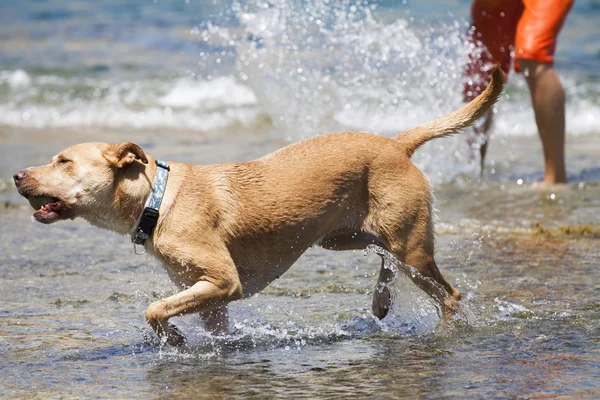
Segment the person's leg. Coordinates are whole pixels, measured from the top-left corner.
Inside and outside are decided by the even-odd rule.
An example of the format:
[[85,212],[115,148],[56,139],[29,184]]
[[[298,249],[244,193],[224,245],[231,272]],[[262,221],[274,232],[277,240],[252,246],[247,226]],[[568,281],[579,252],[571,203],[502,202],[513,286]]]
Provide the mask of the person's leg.
[[565,94],[558,75],[552,66],[555,52],[557,37],[568,13],[572,5],[572,0],[523,0],[524,10],[517,26],[515,45],[516,69],[523,72],[530,90],[536,121],[543,148],[545,163],[544,182],[550,184],[566,183],[565,154]]
[[505,0],[501,1],[491,0],[474,0],[471,7],[471,15],[472,25],[466,37],[471,49],[465,69],[465,84],[463,90],[463,101],[469,102],[479,95],[486,88],[491,76],[492,71],[496,65],[500,66],[507,76],[511,67],[511,53],[514,49],[516,27],[523,8],[521,0]]
[[[466,37],[472,48],[465,70],[465,84],[463,90],[463,100],[467,102],[472,100],[484,90],[488,83],[494,66],[499,65],[507,76],[511,67],[511,56],[514,46],[516,27],[523,8],[521,0],[506,0],[502,1],[486,0],[474,0],[471,7],[472,26]],[[475,135],[469,139],[469,145],[475,148],[479,148],[481,168],[482,173],[489,140],[488,133],[492,124],[493,115],[490,111],[486,116],[482,124],[473,127]]]
[[519,64],[530,90],[535,118],[542,144],[545,163],[544,183],[555,184],[566,183],[565,152],[565,96],[563,88],[557,73],[551,65],[531,60],[518,59]]

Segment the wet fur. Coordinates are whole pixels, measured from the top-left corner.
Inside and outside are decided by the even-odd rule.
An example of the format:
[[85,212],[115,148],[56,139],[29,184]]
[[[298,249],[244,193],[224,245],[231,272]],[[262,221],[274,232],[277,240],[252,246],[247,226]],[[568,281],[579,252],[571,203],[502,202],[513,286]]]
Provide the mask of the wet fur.
[[[398,259],[416,268],[423,275],[410,278],[437,302],[446,319],[456,312],[460,293],[443,278],[434,260],[434,228],[432,218],[432,198],[427,178],[410,162],[410,157],[419,146],[431,139],[451,134],[471,124],[491,107],[501,94],[504,80],[501,72],[496,70],[489,86],[481,95],[459,110],[390,139],[367,133],[345,132],[319,136],[286,147],[251,162],[210,165],[193,165],[169,162],[171,169],[157,227],[148,245],[148,251],[164,263],[171,278],[182,290],[178,294],[151,304],[146,313],[147,320],[158,335],[170,344],[177,345],[184,343],[184,336],[167,320],[176,315],[199,313],[212,332],[227,332],[227,303],[259,292],[288,269],[313,244],[334,250],[362,249],[372,242],[388,250]],[[133,143],[85,143],[68,148],[52,159],[51,164],[22,171],[14,175],[18,190],[23,196],[50,196],[59,198],[64,206],[56,220],[81,217],[98,227],[125,234],[132,230],[151,190],[156,170],[154,159]],[[378,290],[373,295],[373,313],[380,318],[384,318],[390,308],[390,294],[384,285],[392,279],[391,272],[381,267]],[[434,287],[433,280],[448,292],[442,295]]]

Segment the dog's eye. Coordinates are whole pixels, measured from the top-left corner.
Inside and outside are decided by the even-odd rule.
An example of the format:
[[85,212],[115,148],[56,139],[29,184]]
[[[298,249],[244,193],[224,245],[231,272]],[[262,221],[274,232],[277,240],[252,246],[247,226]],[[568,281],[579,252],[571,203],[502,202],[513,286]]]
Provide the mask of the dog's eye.
[[73,161],[68,159],[62,158],[58,160],[59,165],[60,164],[63,164],[72,162]]

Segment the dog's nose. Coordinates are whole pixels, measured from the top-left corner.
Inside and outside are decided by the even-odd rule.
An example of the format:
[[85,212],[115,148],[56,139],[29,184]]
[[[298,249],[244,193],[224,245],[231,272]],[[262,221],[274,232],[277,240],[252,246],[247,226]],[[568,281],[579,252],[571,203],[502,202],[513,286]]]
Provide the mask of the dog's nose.
[[26,170],[23,170],[19,171],[13,175],[13,178],[16,184],[20,183],[18,182],[24,179],[28,176],[28,171]]

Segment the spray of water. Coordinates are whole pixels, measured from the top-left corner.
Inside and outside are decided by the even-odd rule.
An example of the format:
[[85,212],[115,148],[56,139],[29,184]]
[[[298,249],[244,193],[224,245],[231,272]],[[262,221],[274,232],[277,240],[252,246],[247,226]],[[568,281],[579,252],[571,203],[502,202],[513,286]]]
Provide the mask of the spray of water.
[[[260,105],[270,116],[274,127],[292,141],[332,131],[347,130],[368,131],[385,135],[392,135],[449,112],[460,106],[466,54],[472,50],[465,40],[466,25],[458,21],[420,29],[404,19],[385,20],[378,14],[376,3],[345,0],[341,1],[319,0],[302,1],[290,0],[236,2],[222,24],[208,24],[200,30],[208,43],[232,44],[235,48],[237,69],[241,80],[252,88]],[[434,181],[447,180],[449,170],[455,175],[476,170],[477,163],[464,139],[455,138],[429,145],[415,157],[415,162]]]
[[[393,305],[392,310],[396,310],[396,313],[409,314],[416,322],[421,324],[429,319],[432,313],[432,305],[439,315],[441,315],[441,310],[438,305],[421,295],[416,296],[418,301],[415,301],[415,294],[411,293],[407,297],[406,284],[415,291],[414,285],[407,279],[402,279],[408,276],[418,276],[422,279],[427,280],[431,283],[438,293],[439,297],[443,298],[449,295],[443,286],[431,279],[422,276],[417,269],[396,259],[391,253],[379,246],[375,245],[369,245],[365,250],[365,255],[372,254],[376,254],[383,258],[385,268],[393,271],[394,277],[391,282],[386,285],[390,291]],[[461,302],[457,313],[454,318],[470,324],[475,321],[475,316],[465,303]],[[382,290],[382,288],[377,288],[374,290]]]

